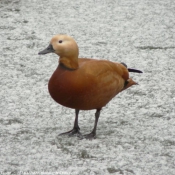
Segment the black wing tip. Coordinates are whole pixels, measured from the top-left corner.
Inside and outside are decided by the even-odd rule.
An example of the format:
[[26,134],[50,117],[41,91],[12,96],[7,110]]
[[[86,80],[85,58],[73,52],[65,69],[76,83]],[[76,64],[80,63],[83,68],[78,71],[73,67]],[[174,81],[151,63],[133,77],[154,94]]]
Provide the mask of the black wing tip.
[[128,68],[128,71],[131,72],[140,73],[144,73],[141,71],[136,69]]
[[127,69],[127,65],[125,63],[121,62],[121,64],[125,66]]

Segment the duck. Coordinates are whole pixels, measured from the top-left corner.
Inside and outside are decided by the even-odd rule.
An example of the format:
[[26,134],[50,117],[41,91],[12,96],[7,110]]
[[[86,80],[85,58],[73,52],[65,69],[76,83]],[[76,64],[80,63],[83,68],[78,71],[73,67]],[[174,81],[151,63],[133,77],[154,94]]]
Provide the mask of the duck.
[[[52,37],[48,47],[38,53],[40,55],[44,55],[50,53],[54,53],[59,56],[59,59],[57,67],[50,79],[48,85],[48,90],[50,94],[54,101],[63,106],[70,108],[75,109],[75,119],[73,127],[71,130],[60,134],[61,135],[66,135],[71,136],[76,135],[81,138],[92,139],[96,138],[97,125],[102,108],[106,106],[117,94],[125,90],[134,85],[137,85],[137,83],[129,77],[129,72],[142,73],[142,71],[136,69],[128,68],[126,64],[121,62],[114,62],[107,60],[88,58],[79,58],[79,49],[77,44],[73,37],[63,34],[59,34]],[[95,119],[94,126],[92,130],[89,134],[83,135],[81,134],[80,129],[78,122],[78,116],[80,110],[93,110],[96,109],[95,115]]]

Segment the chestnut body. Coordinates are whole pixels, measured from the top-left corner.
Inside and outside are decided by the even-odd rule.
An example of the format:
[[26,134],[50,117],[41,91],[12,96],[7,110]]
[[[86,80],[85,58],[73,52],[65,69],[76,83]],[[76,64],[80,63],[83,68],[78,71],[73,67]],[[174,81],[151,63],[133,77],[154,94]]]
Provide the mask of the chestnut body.
[[103,60],[83,59],[79,59],[79,69],[73,70],[68,69],[61,65],[59,65],[53,74],[49,82],[48,88],[51,96],[56,102],[64,106],[71,108],[82,110],[89,110],[94,109],[101,108],[107,104],[113,97],[123,90],[125,81],[127,80],[129,75],[127,69],[123,65]]

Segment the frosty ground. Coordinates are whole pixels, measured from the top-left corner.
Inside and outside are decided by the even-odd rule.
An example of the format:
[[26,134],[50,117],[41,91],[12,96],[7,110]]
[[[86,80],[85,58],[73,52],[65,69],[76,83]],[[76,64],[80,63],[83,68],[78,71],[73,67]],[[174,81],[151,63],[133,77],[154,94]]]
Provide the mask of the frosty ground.
[[[0,174],[17,174],[21,173],[40,174],[44,173],[61,174],[104,174],[169,175],[175,175],[175,80],[175,23],[174,19],[175,13],[175,3],[171,0],[164,1],[136,0],[129,1],[113,0],[106,1],[92,0],[87,1],[51,0],[2,0],[0,6],[0,43],[1,47],[0,68],[0,93],[1,97],[0,110]],[[91,141],[87,140],[80,140],[75,137],[68,137],[58,136],[59,133],[72,129],[74,120],[74,110],[65,108],[55,103],[48,93],[47,86],[49,79],[58,64],[58,57],[52,54],[41,57],[36,54],[47,46],[52,36],[60,33],[71,35],[78,43],[81,57],[105,59],[127,63],[128,67],[143,70],[143,74],[131,74],[132,78],[140,84],[119,94],[102,110],[97,129],[97,138]],[[93,127],[95,111],[80,111],[79,122],[82,134],[89,133]]]

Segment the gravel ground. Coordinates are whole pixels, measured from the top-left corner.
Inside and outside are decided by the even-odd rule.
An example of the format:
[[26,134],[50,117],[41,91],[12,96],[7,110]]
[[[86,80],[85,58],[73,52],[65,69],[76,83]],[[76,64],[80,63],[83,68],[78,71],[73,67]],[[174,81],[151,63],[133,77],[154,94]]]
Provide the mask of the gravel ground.
[[[0,174],[68,174],[87,175],[92,174],[157,175],[175,175],[175,67],[175,19],[175,2],[171,0],[131,0],[105,0],[73,1],[67,0],[1,0],[0,7],[0,54],[0,94],[1,98],[0,109]],[[74,110],[62,107],[54,102],[48,93],[47,86],[50,76],[57,66],[58,59],[56,55],[50,54],[42,57],[36,54],[47,46],[52,36],[63,32],[74,37],[80,47],[80,57],[107,59],[126,63],[130,67],[142,70],[145,74],[131,74],[134,80],[138,82],[140,86],[135,86],[121,93],[110,102],[102,111],[97,130],[97,138],[91,141],[87,140],[80,140],[76,137],[68,137],[58,136],[59,133],[72,129],[74,118]],[[94,125],[94,111],[80,111],[80,125],[82,133],[89,133]]]

